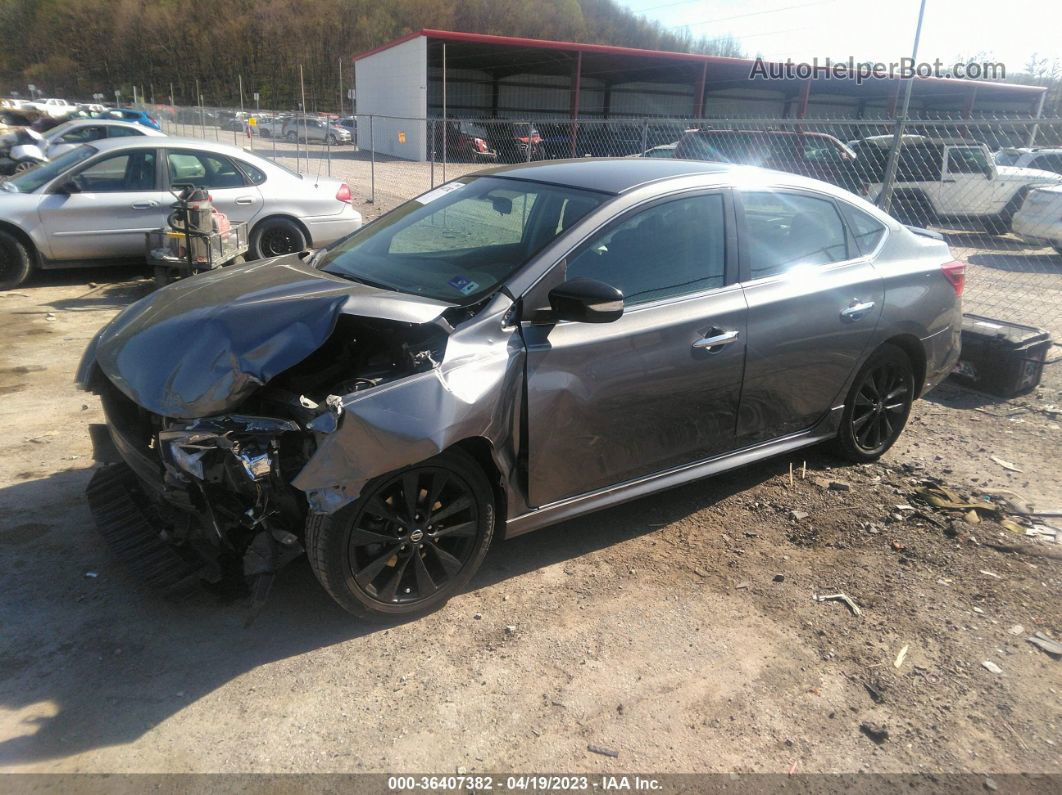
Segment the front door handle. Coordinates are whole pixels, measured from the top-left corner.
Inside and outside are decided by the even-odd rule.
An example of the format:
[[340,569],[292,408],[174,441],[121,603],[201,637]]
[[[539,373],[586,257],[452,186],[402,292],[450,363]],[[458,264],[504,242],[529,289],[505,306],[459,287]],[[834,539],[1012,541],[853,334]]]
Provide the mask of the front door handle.
[[872,309],[876,303],[872,301],[855,303],[847,307],[841,311],[841,318],[847,320],[855,320],[860,318]]
[[253,197],[246,196],[242,197],[239,197],[234,200],[234,203],[238,205],[250,205],[254,203]]
[[739,332],[735,330],[733,331],[728,331],[701,338],[692,343],[692,348],[696,350],[707,350],[710,352],[716,352],[713,348],[720,348],[737,340],[739,336]]
[[159,202],[154,200],[134,202],[131,205],[132,209],[142,210],[143,209],[150,209],[159,207]]
[[955,183],[955,180],[953,179],[943,179],[942,182],[945,183]]

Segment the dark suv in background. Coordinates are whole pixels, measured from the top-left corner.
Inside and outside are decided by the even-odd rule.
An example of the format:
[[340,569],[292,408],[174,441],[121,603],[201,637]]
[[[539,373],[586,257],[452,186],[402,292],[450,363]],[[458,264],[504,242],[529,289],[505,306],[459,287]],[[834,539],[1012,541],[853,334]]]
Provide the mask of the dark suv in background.
[[860,195],[864,195],[870,182],[866,176],[860,173],[855,152],[838,139],[825,133],[771,130],[693,129],[686,131],[678,143],[675,152],[676,158],[750,165],[788,172],[822,180],[844,188]]

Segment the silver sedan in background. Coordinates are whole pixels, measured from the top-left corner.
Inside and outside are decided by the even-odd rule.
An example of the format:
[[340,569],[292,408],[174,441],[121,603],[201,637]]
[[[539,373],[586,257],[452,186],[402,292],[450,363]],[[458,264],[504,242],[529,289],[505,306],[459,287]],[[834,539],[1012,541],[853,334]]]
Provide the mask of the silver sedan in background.
[[[320,583],[346,610],[372,618],[408,616],[438,607],[470,580],[495,533],[507,537],[823,441],[850,461],[873,462],[897,440],[916,399],[944,379],[958,361],[964,269],[937,235],[905,227],[851,193],[819,181],[748,167],[672,159],[565,160],[491,169],[447,183],[401,206],[312,258],[288,257],[215,272],[171,285],[132,305],[95,337],[82,362],[78,382],[101,395],[114,444],[89,488],[89,500],[106,537],[175,562],[160,584],[219,574],[218,559],[239,555],[239,571],[262,596],[278,568],[305,552]],[[153,520],[129,520],[146,500],[154,501]],[[198,561],[166,551],[169,545],[197,552]]]
[[142,136],[99,140],[74,148],[49,162],[0,182],[0,288],[9,288],[23,282],[34,268],[57,268],[144,262],[146,232],[164,227],[174,199],[172,186],[189,183],[209,189],[215,207],[232,221],[248,223],[251,258],[272,257],[327,245],[360,227],[362,218],[352,205],[352,192],[347,184],[330,178],[305,176],[239,148],[191,139],[151,137],[149,131]]

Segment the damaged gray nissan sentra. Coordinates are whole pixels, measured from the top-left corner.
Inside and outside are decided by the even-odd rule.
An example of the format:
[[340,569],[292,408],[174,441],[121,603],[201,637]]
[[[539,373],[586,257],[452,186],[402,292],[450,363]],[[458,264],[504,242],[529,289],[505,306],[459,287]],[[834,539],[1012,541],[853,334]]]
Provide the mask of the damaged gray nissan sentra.
[[411,615],[439,606],[469,582],[496,531],[506,537],[824,440],[851,461],[873,461],[895,443],[915,399],[943,379],[958,359],[964,267],[935,233],[904,227],[863,200],[826,183],[754,168],[675,160],[625,159],[565,162],[496,168],[450,182],[392,211],[327,249],[220,270],[168,286],[128,307],[94,337],[79,368],[78,383],[100,395],[108,423],[92,433],[100,467],[87,490],[97,524],[112,546],[143,579],[172,593],[198,581],[245,583],[259,608],[278,569],[305,551],[316,577],[339,604],[355,614],[379,618]]

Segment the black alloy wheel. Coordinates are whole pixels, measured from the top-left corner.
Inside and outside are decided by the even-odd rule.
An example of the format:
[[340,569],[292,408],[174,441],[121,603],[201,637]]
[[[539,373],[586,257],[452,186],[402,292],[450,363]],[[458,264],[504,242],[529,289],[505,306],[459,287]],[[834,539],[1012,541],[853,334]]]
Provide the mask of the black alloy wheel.
[[312,516],[307,529],[307,550],[313,570],[331,595],[348,611],[370,618],[397,618],[425,612],[443,603],[469,580],[481,562],[493,531],[493,504],[490,486],[475,461],[457,452],[449,452],[423,463],[382,477],[368,484],[361,497],[352,505],[331,517]]
[[851,460],[865,462],[876,460],[896,442],[907,421],[914,398],[914,379],[910,359],[903,350],[888,343],[873,354],[857,375],[845,406],[837,441],[840,453]]

